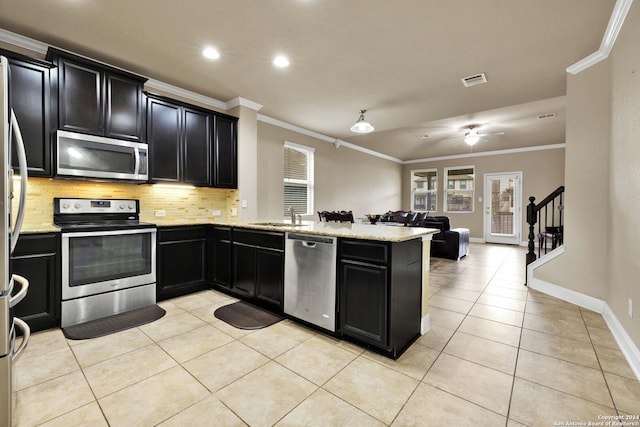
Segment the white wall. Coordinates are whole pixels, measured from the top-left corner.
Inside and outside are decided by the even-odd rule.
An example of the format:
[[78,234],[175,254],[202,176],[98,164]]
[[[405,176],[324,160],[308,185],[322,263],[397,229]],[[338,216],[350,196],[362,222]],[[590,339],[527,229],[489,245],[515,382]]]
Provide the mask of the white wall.
[[[640,119],[640,57],[638,49],[640,45],[640,3],[636,2],[632,6],[613,50],[608,59],[576,75],[568,75],[567,132],[566,163],[565,250],[563,254],[535,271],[533,277],[605,301],[636,346],[640,347],[640,287],[637,282],[640,275],[640,159],[639,151]],[[629,297],[634,301],[636,309],[633,318],[627,314],[627,304]]]
[[257,217],[258,207],[258,160],[257,137],[257,112],[247,107],[239,106],[229,111],[228,113],[238,117],[238,185],[240,204],[238,215],[243,219],[251,219]]
[[368,213],[383,213],[389,210],[398,210],[401,206],[401,165],[394,162],[376,157],[343,147],[337,148],[334,145],[318,139],[262,122],[258,122],[258,209],[258,218],[269,219],[282,218],[283,202],[283,148],[284,140],[315,148],[314,158],[315,180],[314,215],[304,218],[317,220],[316,210],[352,210],[356,217],[363,217]]

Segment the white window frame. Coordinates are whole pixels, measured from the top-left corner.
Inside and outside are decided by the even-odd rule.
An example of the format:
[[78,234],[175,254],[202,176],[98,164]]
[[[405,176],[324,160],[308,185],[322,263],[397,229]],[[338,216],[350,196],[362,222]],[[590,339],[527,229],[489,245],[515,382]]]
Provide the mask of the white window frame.
[[[284,185],[289,184],[306,185],[307,189],[307,207],[306,212],[296,212],[296,214],[303,215],[314,215],[314,154],[315,150],[314,148],[298,144],[288,141],[284,141],[283,152],[283,158],[284,156],[284,149],[287,148],[295,150],[305,154],[307,161],[307,179],[305,180],[284,178],[283,183],[283,212],[286,212],[289,207],[284,199]],[[283,176],[285,171],[286,165],[283,164]]]
[[[444,213],[455,213],[466,214],[475,212],[475,188],[476,190],[475,181],[475,175],[476,169],[474,165],[469,165],[465,166],[459,166],[445,167],[444,170],[443,185],[444,189],[443,193]],[[457,188],[449,189],[449,171],[454,170],[459,170],[462,169],[473,169],[472,189],[467,188],[462,190],[466,192],[471,192],[471,210],[456,210],[450,211],[448,204],[449,194],[456,191],[461,189]]]
[[[426,169],[421,169],[411,170],[411,210],[421,212],[433,212],[437,211],[438,205],[438,172],[437,168],[430,168]],[[436,184],[435,188],[431,190],[427,189],[418,189],[415,185],[415,174],[421,172],[435,172],[436,180]],[[430,193],[434,194],[435,198],[435,207],[432,211],[427,205],[427,209],[422,210],[422,209],[419,210],[415,208],[415,194],[423,194],[427,197]]]

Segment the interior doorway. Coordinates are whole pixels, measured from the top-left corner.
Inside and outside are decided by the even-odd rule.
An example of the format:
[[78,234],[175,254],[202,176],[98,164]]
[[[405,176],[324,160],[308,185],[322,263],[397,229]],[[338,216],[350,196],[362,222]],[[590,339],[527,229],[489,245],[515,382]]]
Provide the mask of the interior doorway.
[[484,240],[488,243],[497,243],[519,245],[521,240],[522,198],[522,172],[485,174],[484,187]]

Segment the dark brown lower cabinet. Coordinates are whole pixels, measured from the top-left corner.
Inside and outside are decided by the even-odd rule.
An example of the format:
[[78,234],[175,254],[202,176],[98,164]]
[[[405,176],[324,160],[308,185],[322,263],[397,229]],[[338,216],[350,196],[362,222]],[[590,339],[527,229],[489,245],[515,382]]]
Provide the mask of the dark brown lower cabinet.
[[208,259],[209,280],[214,285],[229,289],[232,283],[231,264],[231,257],[232,249],[231,236],[232,228],[223,226],[213,226],[209,228],[208,247],[207,255]]
[[284,286],[284,233],[260,231],[234,228],[232,236],[232,274],[233,278],[231,290],[241,296],[267,304],[276,309],[282,309]]
[[13,273],[25,277],[29,282],[28,292],[24,299],[13,308],[13,314],[26,322],[33,332],[59,326],[60,318],[61,284],[60,255],[59,251],[60,239],[60,233],[46,233],[21,235],[11,259]]
[[350,239],[340,239],[339,248],[338,281],[338,333],[395,358],[399,357],[403,350],[420,334],[422,282],[422,243],[420,238],[403,242],[386,242]]
[[206,289],[208,288],[207,273],[207,226],[180,226],[178,227],[158,227],[157,240],[156,269],[157,275],[157,297],[158,301]]
[[350,260],[342,260],[340,264],[340,276],[341,280],[340,295],[340,301],[343,303],[340,308],[340,329],[342,333],[376,346],[386,347],[387,340],[388,270],[386,266],[380,265],[372,265]]

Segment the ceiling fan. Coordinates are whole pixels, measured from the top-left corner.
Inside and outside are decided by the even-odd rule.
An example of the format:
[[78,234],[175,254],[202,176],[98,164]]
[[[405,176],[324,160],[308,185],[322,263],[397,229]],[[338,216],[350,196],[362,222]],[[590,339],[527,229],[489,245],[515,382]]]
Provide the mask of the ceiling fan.
[[[480,133],[478,130],[479,126],[474,124],[466,126],[462,129],[466,129],[462,139],[467,145],[472,146],[479,142],[484,142],[488,141],[488,136],[499,135],[504,135],[503,131],[496,132]],[[451,137],[454,138],[461,138],[459,137]]]

